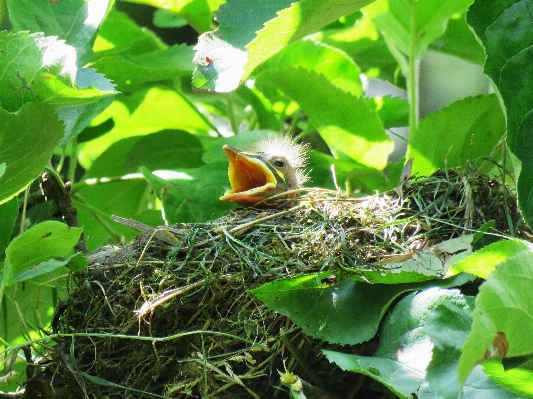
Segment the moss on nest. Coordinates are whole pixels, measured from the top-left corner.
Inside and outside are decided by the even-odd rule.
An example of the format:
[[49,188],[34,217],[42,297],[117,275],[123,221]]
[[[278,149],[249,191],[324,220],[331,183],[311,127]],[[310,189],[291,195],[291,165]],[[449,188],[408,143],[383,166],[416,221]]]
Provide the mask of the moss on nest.
[[329,390],[333,384],[340,393],[349,390],[352,381],[321,356],[321,349],[332,346],[306,336],[290,319],[270,310],[248,292],[272,280],[325,270],[346,273],[364,270],[388,271],[391,267],[386,260],[477,229],[492,219],[500,232],[515,231],[519,218],[515,201],[500,183],[482,176],[440,172],[429,177],[406,182],[399,192],[356,198],[328,190],[307,189],[289,209],[239,209],[218,220],[203,224],[182,224],[163,229],[167,239],[160,235],[141,235],[134,243],[121,247],[104,247],[92,254],[89,269],[75,276],[76,286],[68,300],[57,309],[53,325],[54,333],[76,333],[75,339],[64,337],[56,346],[54,363],[48,367],[61,375],[61,380],[75,398],[85,394],[91,397],[128,398],[158,395],[174,398],[253,398],[288,397],[280,388],[278,370],[288,369],[314,385]]

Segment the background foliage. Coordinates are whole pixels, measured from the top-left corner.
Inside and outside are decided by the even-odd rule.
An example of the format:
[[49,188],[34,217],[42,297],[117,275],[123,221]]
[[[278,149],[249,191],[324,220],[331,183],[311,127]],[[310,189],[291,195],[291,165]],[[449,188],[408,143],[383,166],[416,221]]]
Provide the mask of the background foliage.
[[[48,341],[40,329],[49,325],[57,301],[67,294],[65,288],[68,272],[85,268],[85,257],[73,249],[83,229],[89,251],[106,244],[132,240],[136,232],[111,221],[112,213],[154,226],[182,222],[201,222],[221,216],[232,206],[217,199],[228,187],[227,162],[220,146],[227,144],[243,147],[272,131],[285,132],[311,144],[311,184],[334,189],[338,187],[356,195],[395,188],[406,158],[414,157],[413,173],[427,175],[439,168],[461,168],[473,163],[486,173],[501,176],[517,191],[524,220],[530,225],[533,218],[532,126],[533,74],[529,61],[533,40],[527,2],[472,0],[334,0],[273,1],[245,0],[196,0],[184,2],[157,0],[114,1],[110,0],[5,0],[0,2],[0,152],[0,245],[4,255],[0,286],[3,375],[11,371],[11,350],[32,339],[39,345]],[[465,294],[452,287],[461,285],[461,278],[406,288],[398,284],[373,303],[370,313],[353,332],[340,322],[336,336],[324,336],[311,328],[309,334],[334,342],[355,344],[370,339],[381,328],[379,348],[374,356],[358,356],[329,351],[326,356],[341,368],[366,375],[400,397],[440,398],[475,397],[533,397],[531,370],[533,311],[529,297],[533,284],[530,246],[511,238],[483,248],[457,264],[454,271],[470,273],[484,280],[478,293]],[[463,98],[420,118],[420,61],[429,49],[481,65],[493,83],[494,93]],[[69,229],[55,220],[55,205],[44,201],[36,180],[44,169],[70,183],[81,229]],[[406,96],[364,96],[369,78],[377,78],[405,91]],[[392,159],[394,128],[410,127],[402,156]],[[269,292],[300,290],[308,281],[288,281],[256,293],[268,303]],[[369,298],[355,295],[349,309],[365,309]],[[370,288],[351,280],[346,293]],[[14,390],[16,382],[1,380],[4,390]],[[380,324],[390,304],[401,296],[399,300]],[[132,9],[130,3],[149,5]],[[23,361],[14,367],[23,373]],[[152,29],[144,28],[147,15]]]

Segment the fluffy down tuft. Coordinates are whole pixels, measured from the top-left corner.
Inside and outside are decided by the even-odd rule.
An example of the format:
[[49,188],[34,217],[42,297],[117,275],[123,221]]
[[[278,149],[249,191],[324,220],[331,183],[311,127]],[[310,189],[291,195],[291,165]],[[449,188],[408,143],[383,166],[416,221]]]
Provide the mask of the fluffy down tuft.
[[294,170],[298,187],[300,187],[308,181],[309,181],[309,177],[305,169],[308,161],[308,145],[296,143],[294,140],[287,136],[277,136],[271,135],[268,139],[264,139],[258,142],[252,149],[254,152],[258,152],[264,154],[265,158],[269,159],[277,157],[285,157],[290,165]]

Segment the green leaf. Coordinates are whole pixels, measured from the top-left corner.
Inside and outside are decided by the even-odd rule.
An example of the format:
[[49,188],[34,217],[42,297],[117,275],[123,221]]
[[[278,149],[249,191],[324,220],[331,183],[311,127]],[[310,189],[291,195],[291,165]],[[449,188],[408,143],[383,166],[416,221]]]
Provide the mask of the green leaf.
[[369,282],[373,284],[377,283],[382,284],[392,284],[407,283],[425,281],[444,276],[446,269],[442,259],[429,251],[417,251],[416,254],[399,255],[388,260],[388,262],[383,262],[378,265],[373,265],[379,270],[354,270],[355,275],[349,277],[357,280]]
[[343,91],[358,97],[362,95],[363,91],[360,79],[361,72],[358,66],[346,54],[339,50],[314,40],[308,39],[304,39],[291,44],[286,47],[263,64],[259,71],[270,69],[280,69],[288,67],[301,67],[308,71],[312,71],[325,76],[330,83]]
[[398,361],[404,367],[410,367],[424,373],[430,361],[433,347],[432,343],[424,333],[422,328],[426,323],[432,310],[443,302],[450,302],[466,310],[470,307],[458,289],[447,290],[438,288],[431,288],[418,293],[413,293],[401,300],[384,321],[380,336],[380,344],[374,356]]
[[456,280],[445,280],[422,283],[386,285],[364,283],[351,280],[346,280],[332,286],[321,283],[321,279],[332,273],[328,272],[317,275],[310,275],[281,280],[266,284],[250,292],[268,305],[268,307],[292,319],[307,334],[331,343],[348,344],[357,344],[368,340],[376,334],[381,320],[389,305],[401,294],[411,290],[422,289],[428,285],[433,286],[441,284],[448,284],[463,283],[462,277]]
[[[263,71],[257,78],[256,83],[259,87],[268,86],[278,88],[300,105],[336,157],[345,160],[354,160],[366,166],[381,170],[386,166],[389,156],[393,149],[393,142],[386,134],[379,119],[376,114],[369,106],[366,100],[358,98],[335,87],[323,76],[301,69],[284,69]],[[328,107],[324,106],[324,98],[328,98]]]
[[507,142],[510,149],[522,163],[522,172],[517,181],[518,202],[524,217],[529,225],[533,225],[533,174],[529,172],[533,169],[533,115],[532,111],[533,97],[533,82],[530,71],[531,59],[533,55],[533,30],[531,29],[530,6],[527,2],[516,0],[504,0],[496,2],[481,0],[476,0],[467,14],[468,21],[485,47],[487,58],[484,68],[485,72],[497,86],[506,109],[507,117]]
[[476,64],[484,65],[486,57],[483,47],[477,39],[466,21],[465,14],[451,16],[447,28],[444,34],[430,44],[430,49],[455,56]]
[[457,290],[444,290],[433,288],[417,294],[412,294],[401,300],[384,322],[380,338],[380,346],[373,357],[356,356],[332,351],[324,351],[325,356],[344,370],[348,370],[366,375],[383,384],[401,398],[411,399],[414,395],[422,399],[454,399],[461,397],[474,399],[497,398],[515,398],[504,390],[498,387],[478,368],[464,386],[464,397],[457,376],[457,365],[462,344],[466,339],[470,330],[473,297],[465,297]]
[[94,53],[91,59],[93,62],[103,56],[122,53],[127,53],[131,55],[137,55],[167,48],[166,44],[150,30],[142,28],[124,13],[112,9],[103,22],[98,32],[93,49]]
[[146,89],[140,90],[128,95],[118,95],[116,99],[98,118],[102,121],[113,118],[115,126],[109,133],[83,145],[79,151],[84,167],[90,169],[91,162],[113,143],[125,138],[137,135],[142,135],[168,129],[182,130],[193,133],[204,134],[215,129],[207,118],[183,95],[176,91],[161,87],[153,87]]
[[227,162],[213,162],[196,169],[186,169],[180,172],[170,175],[165,179],[154,174],[145,168],[141,168],[141,172],[153,187],[163,204],[165,219],[168,224],[183,223],[205,222],[221,216],[234,206],[218,199],[228,187],[227,179]]
[[[63,107],[57,109],[57,113],[65,124],[65,135],[59,146],[63,147],[75,138],[90,124],[92,120],[109,106],[112,102],[114,96],[109,95],[98,99],[90,103]],[[77,71],[76,78],[77,88],[82,89],[95,88],[99,90],[103,93],[116,93],[114,84],[93,69],[84,68]]]
[[375,97],[368,99],[376,110],[376,112],[383,124],[385,129],[393,127],[399,127],[408,126],[408,117],[409,113],[408,102],[404,99],[396,97],[385,96],[383,97]]
[[[44,101],[56,107],[86,104],[115,93],[111,85],[107,84],[100,90],[102,78],[93,72],[88,71],[77,76],[78,71],[76,65],[76,50],[55,37],[47,37],[40,33],[30,34],[26,32],[10,33],[5,31],[0,33],[0,52],[2,56],[0,60],[0,100],[3,108],[11,112],[17,111],[25,102]],[[79,88],[75,86],[77,77],[83,81]],[[86,74],[91,77],[86,80]]]
[[211,21],[212,19],[211,12],[215,10],[223,1],[218,0],[214,2],[206,0],[190,0],[186,1],[164,0],[126,0],[133,3],[147,4],[154,7],[164,9],[173,12],[186,20],[196,31],[201,33],[211,29]]
[[81,66],[85,64],[90,54],[98,28],[114,1],[110,0],[76,0],[53,2],[46,0],[7,0],[10,20],[15,30],[19,31],[42,32],[47,36],[56,36],[75,48],[77,56],[77,65]]
[[193,84],[196,88],[209,91],[227,92],[236,89],[239,84],[246,79],[257,66],[289,44],[313,32],[345,15],[353,13],[371,1],[369,0],[311,0],[294,3],[288,0],[275,0],[266,4],[260,0],[230,0],[221,6],[216,14],[221,26],[216,30],[202,35],[197,46],[194,61],[198,66],[193,75]]
[[367,376],[381,383],[399,397],[403,399],[409,399],[413,398],[413,392],[417,392],[424,378],[424,373],[414,368],[403,366],[396,361],[377,357],[367,357],[348,354],[326,350],[322,351],[330,362],[333,362],[343,370],[359,373]]
[[[203,153],[202,146],[197,137],[186,132],[169,130],[142,136],[132,137],[121,140],[109,146],[106,151],[96,159],[84,177],[86,184],[74,185],[74,201],[79,210],[78,216],[88,240],[88,247],[94,248],[105,243],[108,236],[115,242],[131,240],[138,232],[111,221],[109,217],[113,214],[128,218],[133,218],[151,226],[157,226],[163,223],[160,208],[148,182],[138,173],[141,166],[145,166],[154,170],[169,170],[185,167],[194,167],[203,165],[201,158]],[[97,181],[102,176],[109,177],[109,181]],[[174,173],[170,171],[163,171],[165,175]]]
[[517,358],[510,367],[505,367],[499,359],[491,359],[483,363],[483,370],[490,376],[493,381],[503,388],[515,393],[521,398],[533,398],[533,370],[531,356]]
[[[13,228],[17,219],[19,211],[18,208],[18,201],[16,197],[0,205],[0,255],[2,255],[7,245],[11,238],[13,232]],[[0,175],[0,185],[2,180]]]
[[[30,337],[37,336],[33,326],[49,326],[51,322],[57,306],[60,300],[66,300],[68,273],[65,269],[59,268],[51,272],[26,280],[23,287],[19,284],[7,287],[4,294],[2,306],[2,316],[3,321],[0,325],[0,333],[2,337],[2,344],[9,342],[8,346],[23,342],[26,343],[29,337],[21,332],[21,318],[30,328]],[[2,290],[2,276],[0,272],[0,293]]]
[[180,74],[191,74],[194,68],[192,63],[193,51],[190,47],[183,45],[176,45],[168,48],[136,55],[125,54],[109,55],[98,59],[90,65],[103,73],[116,84],[118,90],[124,92],[130,92],[135,90],[135,86],[159,81],[176,79]]
[[533,303],[530,295],[533,288],[533,272],[530,266],[533,261],[533,253],[529,251],[521,251],[510,257],[498,265],[494,271],[480,287],[476,302],[473,318],[472,332],[465,343],[459,365],[459,379],[463,383],[474,366],[479,363],[490,358],[497,358],[527,355],[533,353],[533,343],[528,337],[533,328]]
[[11,266],[15,272],[49,259],[65,259],[71,255],[74,247],[77,243],[82,232],[82,228],[71,228],[60,222],[52,221],[47,221],[34,226],[12,240],[6,250],[6,260]]
[[[398,285],[390,286],[385,290],[381,285],[374,285],[347,280],[333,286],[329,286],[319,282],[326,275],[309,275],[272,282],[251,291],[251,293],[267,304],[268,307],[286,316],[291,317],[296,324],[302,327],[304,333],[331,343],[348,344],[354,344],[366,341],[374,336],[384,313],[394,298],[404,291],[404,287]],[[372,297],[372,301],[367,300]]]
[[465,166],[470,160],[489,156],[505,132],[505,119],[498,100],[494,94],[489,96],[468,97],[454,103],[435,113],[429,115],[421,121],[418,128],[410,139],[406,158],[414,158],[412,173],[429,175],[437,169],[442,169]]
[[485,399],[518,398],[506,390],[500,387],[485,373],[481,367],[477,366],[462,387],[459,382],[457,369],[461,353],[461,349],[469,334],[472,322],[472,311],[475,297],[465,297],[468,307],[462,307],[445,300],[438,304],[431,312],[425,324],[422,328],[422,332],[430,338],[434,346],[431,361],[427,370],[426,377],[417,396],[422,399],[431,398],[454,399],[461,397],[468,399]]
[[406,87],[402,77],[397,73],[398,63],[392,55],[382,35],[369,18],[364,16],[357,24],[340,29],[329,29],[318,32],[312,36],[314,39],[319,40],[343,51],[353,58],[357,63],[366,76],[378,78],[388,81],[400,87]]
[[494,271],[495,267],[505,261],[519,253],[529,252],[528,245],[527,243],[519,240],[502,240],[484,247],[456,263],[450,268],[450,273],[463,272],[475,275],[476,276],[485,279]]
[[86,267],[87,263],[86,258],[83,254],[79,253],[70,256],[65,259],[49,259],[34,265],[29,266],[13,273],[13,283],[25,281],[29,280],[47,273],[53,272],[55,270],[68,265],[72,262],[76,264],[75,270],[71,271],[81,271]]
[[153,25],[160,28],[180,28],[185,26],[189,23],[186,20],[173,12],[165,9],[159,9],[154,12]]
[[[422,1],[400,0],[377,0],[363,9],[364,12],[393,44],[398,49],[405,55],[409,55],[411,46],[414,46],[416,58],[420,57],[430,44],[445,32],[448,20],[455,14],[465,12],[473,0],[426,0]],[[414,27],[411,21],[415,21]]]
[[462,347],[468,336],[472,322],[472,313],[473,297],[465,297],[467,303],[462,304],[460,306],[447,300],[440,301],[431,312],[425,324],[422,328],[422,332],[429,338],[434,346],[431,361],[427,370],[426,380],[429,386],[429,391],[437,394],[439,397],[447,399],[455,399],[460,397],[461,387],[458,379],[457,368]]
[[81,188],[77,189],[73,197],[74,203],[78,210],[78,217],[80,225],[84,226],[84,233],[87,238],[87,245],[90,251],[109,242],[122,242],[132,240],[138,232],[114,222],[110,218],[113,214],[128,218],[133,218],[147,224],[155,226],[163,224],[160,210],[156,210],[155,197],[150,191],[150,185],[139,176],[135,178],[131,177],[102,183],[86,184]]
[[88,261],[87,256],[83,253],[79,252],[69,258],[67,266],[70,272],[78,272],[82,271],[86,269],[88,265]]
[[6,163],[6,169],[4,174],[0,179],[0,203],[5,202],[20,192],[40,174],[49,161],[55,148],[63,135],[63,127],[56,114],[50,106],[39,102],[25,104],[17,114],[10,114],[2,109],[0,109],[0,151],[0,161]]
[[[0,285],[0,304],[3,296],[4,289],[13,283],[15,278],[20,281],[36,277],[42,274],[50,272],[58,268],[63,265],[56,262],[46,262],[52,259],[64,259],[71,256],[82,232],[82,228],[70,228],[63,223],[52,221],[46,221],[34,226],[12,240],[6,249],[6,257]],[[43,262],[43,264],[35,269],[30,267]]]
[[[159,132],[141,136],[126,138],[112,144],[94,162],[91,168],[84,177],[85,179],[103,176],[112,177],[120,177],[127,174],[139,172],[139,167],[144,166],[151,170],[174,170],[182,168],[195,168],[203,165],[202,159],[203,149],[201,142],[195,135],[179,130],[164,130]],[[146,151],[147,147],[151,151]]]

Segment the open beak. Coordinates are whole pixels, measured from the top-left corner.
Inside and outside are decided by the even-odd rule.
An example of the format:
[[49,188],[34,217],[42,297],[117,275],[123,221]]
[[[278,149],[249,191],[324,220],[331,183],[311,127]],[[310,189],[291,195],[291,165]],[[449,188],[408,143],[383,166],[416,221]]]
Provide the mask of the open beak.
[[271,191],[275,189],[278,183],[275,176],[266,163],[262,161],[260,155],[243,151],[231,146],[224,145],[223,148],[229,160],[229,178],[232,189],[225,192],[220,200],[232,202],[245,206],[251,206],[266,199]]

